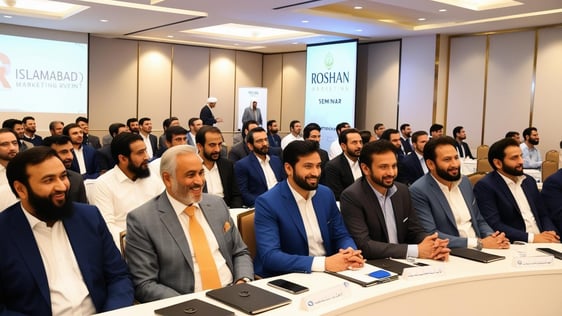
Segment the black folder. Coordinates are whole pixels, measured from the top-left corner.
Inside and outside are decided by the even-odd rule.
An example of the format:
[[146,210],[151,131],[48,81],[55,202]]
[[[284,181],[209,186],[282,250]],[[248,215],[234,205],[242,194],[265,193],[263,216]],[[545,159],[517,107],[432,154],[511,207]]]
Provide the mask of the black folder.
[[399,275],[402,275],[404,269],[406,268],[410,268],[415,267],[415,266],[404,263],[389,258],[386,258],[382,259],[375,259],[367,260],[368,264],[376,266],[386,270],[391,271]]
[[483,252],[479,250],[468,248],[451,248],[450,255],[461,257],[467,259],[484,263],[488,263],[496,261],[505,259],[505,256],[501,256]]
[[245,283],[230,286],[206,292],[206,295],[223,303],[251,315],[257,314],[286,305],[291,303],[291,300],[261,288]]
[[197,316],[231,316],[235,315],[234,312],[227,310],[197,299],[193,299],[184,302],[156,310],[154,311],[156,315],[169,316],[184,316],[188,315]]

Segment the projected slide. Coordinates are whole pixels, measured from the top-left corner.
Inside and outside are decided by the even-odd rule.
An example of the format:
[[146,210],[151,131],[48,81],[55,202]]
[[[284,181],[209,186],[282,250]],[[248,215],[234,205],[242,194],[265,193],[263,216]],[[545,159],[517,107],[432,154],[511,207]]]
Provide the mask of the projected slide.
[[62,113],[83,114],[87,112],[88,47],[86,43],[80,43],[60,41],[5,35],[0,35],[0,112],[51,113]]
[[305,123],[317,122],[322,128],[321,147],[327,150],[329,146],[336,138],[335,126],[339,123],[345,121],[354,127],[355,107],[356,79],[357,41],[348,41],[321,45],[312,45],[307,47],[306,86]]

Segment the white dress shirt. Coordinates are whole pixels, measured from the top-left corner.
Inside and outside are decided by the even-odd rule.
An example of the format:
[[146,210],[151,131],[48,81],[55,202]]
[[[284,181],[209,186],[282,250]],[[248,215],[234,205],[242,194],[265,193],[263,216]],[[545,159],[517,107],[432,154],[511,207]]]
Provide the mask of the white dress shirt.
[[304,140],[302,136],[301,135],[295,136],[291,133],[290,133],[281,139],[281,148],[284,149],[287,145],[293,141],[298,140]]
[[336,157],[342,153],[342,149],[338,138],[331,143],[328,151],[328,155],[330,160]]
[[0,212],[1,212],[8,207],[19,201],[19,200],[14,194],[11,189],[7,179],[6,170],[4,166],[0,164],[0,196],[2,197],[0,200]]
[[83,175],[87,173],[86,163],[85,162],[83,150],[83,146],[79,146],[81,147],[78,149],[73,149],[74,152],[76,157],[80,172],[80,174],[82,174]]
[[32,216],[22,205],[23,212],[30,225],[38,247],[45,270],[48,283],[51,302],[52,315],[72,316],[77,315],[91,315],[96,313],[96,309],[91,298],[88,290],[77,262],[62,221],[56,221],[52,227],[48,227],[46,223]]
[[224,198],[224,192],[223,188],[218,167],[216,163],[214,163],[212,168],[209,170],[205,164],[203,164],[205,175],[206,185],[207,189],[207,193],[214,194]]
[[146,136],[141,133],[138,134],[142,137],[142,138],[146,146],[146,150],[149,157],[149,160],[153,158],[154,155],[150,139],[149,134]]
[[[222,287],[229,285],[233,282],[233,276],[226,262],[219,249],[219,246],[215,236],[210,227],[203,213],[199,207],[198,203],[193,204],[196,208],[194,215],[205,233],[213,257],[218,271]],[[200,270],[197,260],[195,256],[189,231],[189,216],[184,211],[187,206],[174,198],[166,192],[166,193],[174,210],[178,217],[187,240],[192,258],[194,273],[194,292],[202,291],[203,290],[201,281]],[[234,227],[230,229],[235,229]]]
[[355,161],[349,159],[349,157],[344,154],[344,156],[346,159],[351,169],[354,179],[355,180],[356,180],[361,177],[362,177],[362,172],[360,166],[359,159],[358,159]]
[[274,187],[277,183],[277,179],[274,172],[273,171],[270,164],[270,159],[269,155],[266,155],[266,159],[262,160],[261,158],[256,155],[258,161],[261,167],[266,179],[268,190]]

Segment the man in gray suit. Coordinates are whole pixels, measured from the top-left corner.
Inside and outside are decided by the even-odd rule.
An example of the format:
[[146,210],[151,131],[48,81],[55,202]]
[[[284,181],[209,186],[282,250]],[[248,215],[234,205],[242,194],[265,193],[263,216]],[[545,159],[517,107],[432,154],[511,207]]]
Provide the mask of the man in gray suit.
[[244,123],[250,120],[254,120],[259,123],[257,124],[261,127],[263,122],[262,118],[261,111],[257,106],[257,101],[253,100],[250,106],[246,108],[245,109],[242,118],[242,123]]
[[179,145],[170,148],[162,155],[160,168],[161,176],[166,188],[164,192],[128,214],[127,219],[127,241],[126,256],[135,287],[135,298],[141,302],[152,301],[207,289],[202,282],[203,274],[199,272],[208,266],[200,266],[191,240],[190,227],[191,217],[184,212],[189,206],[196,206],[194,217],[204,231],[218,274],[221,286],[252,281],[254,273],[250,254],[230,216],[229,211],[222,198],[203,193],[204,180],[204,171],[201,160],[193,147],[186,145]]

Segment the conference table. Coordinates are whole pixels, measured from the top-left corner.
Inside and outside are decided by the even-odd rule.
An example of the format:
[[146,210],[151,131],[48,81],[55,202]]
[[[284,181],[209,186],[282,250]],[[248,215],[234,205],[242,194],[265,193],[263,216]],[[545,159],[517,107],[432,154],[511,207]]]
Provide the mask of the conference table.
[[[562,260],[554,259],[549,263],[542,260],[552,258],[536,251],[537,244],[512,245],[510,249],[494,250],[484,248],[485,252],[505,256],[505,260],[488,263],[482,263],[451,256],[448,262],[417,259],[428,264],[431,270],[440,271],[438,273],[406,278],[402,276],[398,280],[369,287],[362,287],[326,273],[316,272],[309,274],[293,273],[273,278],[258,280],[250,283],[292,300],[291,304],[264,313],[261,315],[362,315],[495,315],[562,315],[562,301],[559,288],[562,284]],[[101,315],[154,315],[154,310],[196,298],[226,309],[234,311],[236,315],[247,315],[205,296],[204,292],[194,293],[137,305],[105,313]],[[309,292],[293,295],[268,286],[267,282],[278,277],[309,287]],[[326,300],[307,311],[305,302],[309,301],[311,297],[330,296],[334,289],[346,288],[346,294]],[[542,245],[562,252],[562,244],[542,244]],[[533,263],[536,258],[538,263]]]

